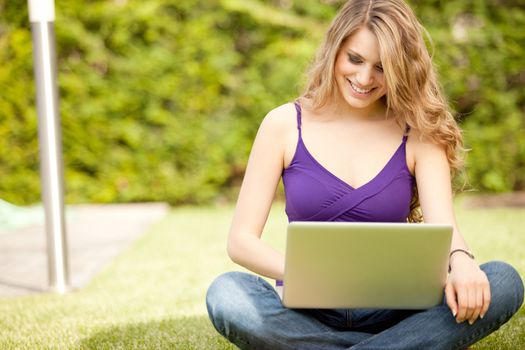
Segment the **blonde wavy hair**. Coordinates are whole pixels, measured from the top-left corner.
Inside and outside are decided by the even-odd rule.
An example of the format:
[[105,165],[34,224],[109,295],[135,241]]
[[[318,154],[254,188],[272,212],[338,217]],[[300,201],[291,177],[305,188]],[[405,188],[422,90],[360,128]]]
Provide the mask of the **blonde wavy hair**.
[[[383,100],[387,108],[387,114],[393,115],[399,125],[408,125],[419,132],[421,138],[429,139],[440,145],[445,149],[452,176],[456,175],[462,170],[464,150],[461,131],[452,115],[440,86],[428,51],[423,38],[423,32],[430,39],[428,34],[407,4],[401,0],[350,0],[342,7],[333,21],[318,52],[309,72],[307,85],[300,99],[308,101],[308,105],[315,110],[327,105],[335,96],[337,87],[334,75],[335,58],[344,42],[361,28],[366,27],[377,36],[387,92]],[[408,221],[419,223],[422,219],[416,185],[413,194]]]

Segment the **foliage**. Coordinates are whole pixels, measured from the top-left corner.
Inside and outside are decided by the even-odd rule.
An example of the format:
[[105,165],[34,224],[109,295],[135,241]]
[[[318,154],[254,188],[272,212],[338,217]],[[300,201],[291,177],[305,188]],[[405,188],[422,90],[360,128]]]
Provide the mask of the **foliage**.
[[[304,81],[304,72],[331,18],[342,1],[245,0],[181,1],[94,0],[87,3],[70,0],[56,0],[56,36],[58,52],[60,101],[67,202],[116,202],[161,200],[175,203],[207,201],[223,194],[239,183],[258,124],[268,110],[297,96]],[[468,147],[472,148],[468,163],[470,182],[478,189],[501,191],[524,189],[525,185],[524,88],[524,32],[516,29],[525,26],[525,11],[518,1],[471,1],[440,1],[411,1],[434,40],[436,64],[451,102],[461,116]],[[0,197],[18,204],[37,202],[40,197],[37,126],[32,68],[32,47],[26,0],[0,0],[0,170]]]
[[428,26],[435,43],[435,59],[445,90],[449,96],[452,105],[458,113],[463,128],[467,146],[471,151],[468,157],[468,172],[472,187],[483,190],[504,191],[525,189],[525,88],[525,32],[517,29],[525,26],[525,7],[522,1],[465,1],[425,2],[416,6],[422,22]]

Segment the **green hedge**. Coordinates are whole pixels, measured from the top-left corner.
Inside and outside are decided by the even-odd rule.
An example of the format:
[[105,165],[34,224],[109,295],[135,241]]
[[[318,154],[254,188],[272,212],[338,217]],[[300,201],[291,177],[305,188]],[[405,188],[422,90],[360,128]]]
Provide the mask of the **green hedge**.
[[[254,134],[261,119],[270,109],[294,98],[301,89],[307,65],[340,1],[189,0],[109,1],[90,1],[56,0],[57,15],[56,28],[60,96],[67,202],[117,202],[162,200],[172,203],[203,202],[228,194],[240,181]],[[468,163],[470,181],[473,187],[483,190],[503,191],[523,189],[525,160],[524,81],[525,31],[525,11],[518,1],[474,1],[414,1],[415,8],[434,39],[435,59],[444,87],[461,118],[470,152]],[[33,203],[40,200],[37,127],[32,69],[31,37],[25,0],[0,0],[0,174],[0,198],[19,204]]]

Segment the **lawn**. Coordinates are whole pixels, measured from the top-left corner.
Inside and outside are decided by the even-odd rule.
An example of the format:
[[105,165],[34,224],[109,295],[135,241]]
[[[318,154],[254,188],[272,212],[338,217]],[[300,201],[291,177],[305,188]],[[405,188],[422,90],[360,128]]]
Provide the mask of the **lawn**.
[[[225,242],[233,207],[186,207],[174,209],[169,216],[155,225],[92,280],[86,288],[62,296],[43,294],[25,297],[0,299],[0,349],[234,349],[216,333],[207,318],[204,298],[207,287],[214,277],[222,272],[238,268],[230,262],[225,253]],[[485,209],[467,210],[458,202],[457,217],[463,233],[480,262],[491,260],[504,260],[512,264],[525,276],[525,237],[522,222],[525,215],[525,209]],[[475,345],[474,349],[520,349],[525,347],[525,312],[523,306],[517,316],[490,337]],[[283,250],[286,221],[282,204],[277,204],[271,214],[263,238],[279,249]]]

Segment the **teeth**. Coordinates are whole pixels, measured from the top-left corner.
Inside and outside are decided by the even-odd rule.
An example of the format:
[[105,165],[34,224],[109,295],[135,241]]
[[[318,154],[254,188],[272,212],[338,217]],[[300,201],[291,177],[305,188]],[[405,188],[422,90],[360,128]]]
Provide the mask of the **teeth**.
[[354,85],[352,81],[349,81],[353,89],[357,92],[363,94],[369,93],[369,92],[373,90],[371,89],[365,90],[360,88],[355,85]]

